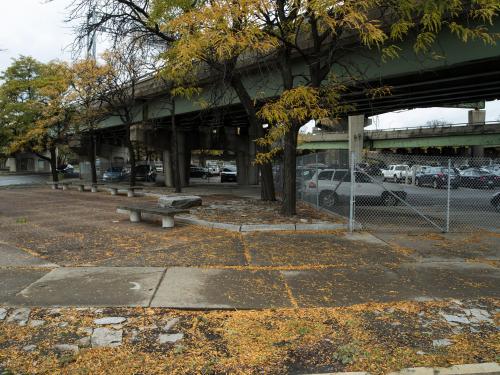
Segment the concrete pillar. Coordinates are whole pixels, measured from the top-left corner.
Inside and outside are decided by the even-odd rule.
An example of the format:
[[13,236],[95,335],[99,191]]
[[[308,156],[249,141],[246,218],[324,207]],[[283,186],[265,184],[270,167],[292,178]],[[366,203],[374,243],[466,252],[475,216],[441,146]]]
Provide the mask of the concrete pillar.
[[168,150],[164,150],[163,153],[163,169],[164,173],[165,185],[167,187],[173,187],[173,176],[172,163],[171,152]]
[[185,174],[185,167],[184,169],[185,161],[185,138],[184,133],[180,132],[178,132],[177,137],[177,145],[178,165],[180,170],[179,173],[181,184],[182,187],[186,184],[184,182],[186,177]]
[[249,185],[249,153],[248,155],[249,147],[249,139],[248,134],[244,134],[240,129],[240,134],[237,134],[236,139],[236,154],[237,176],[237,183],[240,185]]
[[364,131],[365,117],[364,115],[357,115],[355,116],[349,116],[348,119],[349,143],[349,154],[350,156],[353,150],[356,154],[356,158],[358,161],[362,159]]
[[471,125],[483,125],[485,124],[485,120],[486,112],[485,110],[470,110],[468,113],[468,124]]
[[[255,142],[257,138],[257,130],[250,126],[249,130],[248,149],[248,183],[251,185],[259,185],[259,167],[254,164],[257,152],[257,148]],[[256,125],[259,126],[261,125]]]
[[[468,113],[468,125],[471,126],[483,125],[485,124],[485,120],[486,112],[485,110],[470,110]],[[472,155],[470,156],[477,157],[484,157],[484,147],[485,146],[475,145],[471,147]]]
[[9,171],[10,172],[15,172],[17,171],[16,158],[14,157],[8,157],[6,162],[5,164],[7,169],[8,167]]

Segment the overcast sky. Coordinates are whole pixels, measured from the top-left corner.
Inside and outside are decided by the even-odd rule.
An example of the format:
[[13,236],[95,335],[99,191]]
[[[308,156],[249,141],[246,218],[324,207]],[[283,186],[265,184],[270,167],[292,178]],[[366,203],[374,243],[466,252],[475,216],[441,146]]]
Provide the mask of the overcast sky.
[[[11,64],[12,59],[22,55],[29,55],[43,62],[47,62],[54,59],[71,61],[71,51],[69,46],[73,39],[71,27],[63,21],[67,16],[66,8],[72,0],[55,0],[51,1],[31,0],[2,0],[2,11],[0,15],[0,65],[0,72]],[[377,116],[373,120],[371,128],[406,127],[424,125],[427,121],[440,120],[452,123],[467,123],[467,109],[440,108],[430,108],[395,112]],[[486,103],[487,121],[500,120],[500,101]]]

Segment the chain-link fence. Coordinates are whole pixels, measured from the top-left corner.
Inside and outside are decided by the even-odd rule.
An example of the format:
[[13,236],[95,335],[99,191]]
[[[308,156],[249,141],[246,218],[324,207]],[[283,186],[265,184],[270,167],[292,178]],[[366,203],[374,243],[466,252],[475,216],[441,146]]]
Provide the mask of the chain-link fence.
[[[297,164],[297,195],[298,199],[328,210],[348,219],[352,227],[390,231],[438,231],[442,232],[453,231],[459,232],[481,230],[500,230],[500,160],[487,158],[457,157],[371,153],[359,157],[344,150],[333,150],[299,157]],[[279,192],[282,167],[277,165],[275,176]]]

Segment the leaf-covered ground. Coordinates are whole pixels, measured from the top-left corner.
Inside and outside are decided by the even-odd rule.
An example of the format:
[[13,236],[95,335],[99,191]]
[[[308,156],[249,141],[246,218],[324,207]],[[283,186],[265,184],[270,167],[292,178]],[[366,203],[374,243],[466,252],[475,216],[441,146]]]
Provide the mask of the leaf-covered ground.
[[[1,191],[3,199],[0,203],[0,241],[25,250],[60,265],[75,266],[89,265],[106,266],[267,266],[285,267],[298,266],[361,264],[380,262],[390,263],[398,261],[402,254],[397,250],[393,251],[387,247],[348,240],[339,232],[307,233],[294,232],[282,233],[277,232],[245,234],[188,225],[180,225],[168,230],[162,229],[160,225],[150,222],[130,223],[126,215],[116,214],[116,206],[132,200],[125,197],[113,197],[105,193],[92,194],[73,191],[54,191],[46,189],[14,189]],[[133,202],[155,203],[155,198],[135,198]],[[221,201],[221,196],[205,197],[207,204]],[[232,215],[238,214],[236,210]]]
[[[456,364],[496,361],[500,360],[500,301],[492,299],[427,302],[404,302],[388,304],[367,304],[341,308],[216,312],[191,312],[154,309],[35,309],[31,311],[29,323],[25,326],[0,321],[0,367],[13,373],[42,374],[292,374],[334,371],[369,371],[377,375],[406,367],[425,366],[448,366]],[[119,316],[127,319],[124,323],[110,327],[123,332],[122,346],[114,348],[93,348],[81,342],[97,327],[93,320],[105,316]],[[176,316],[180,320],[170,331],[184,334],[183,338],[175,343],[159,344],[158,338],[167,322]],[[57,352],[55,344],[79,344],[78,352]],[[469,317],[466,323],[449,323],[444,316]],[[470,311],[482,311],[480,322],[471,318]],[[44,321],[41,326],[30,327],[32,320]]]

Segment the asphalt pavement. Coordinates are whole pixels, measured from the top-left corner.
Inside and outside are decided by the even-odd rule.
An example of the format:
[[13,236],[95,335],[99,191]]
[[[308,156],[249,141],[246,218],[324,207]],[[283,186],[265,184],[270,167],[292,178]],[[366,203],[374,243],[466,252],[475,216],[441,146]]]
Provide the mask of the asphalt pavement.
[[0,174],[0,186],[2,187],[20,185],[34,185],[43,184],[50,180],[50,175],[46,174]]

